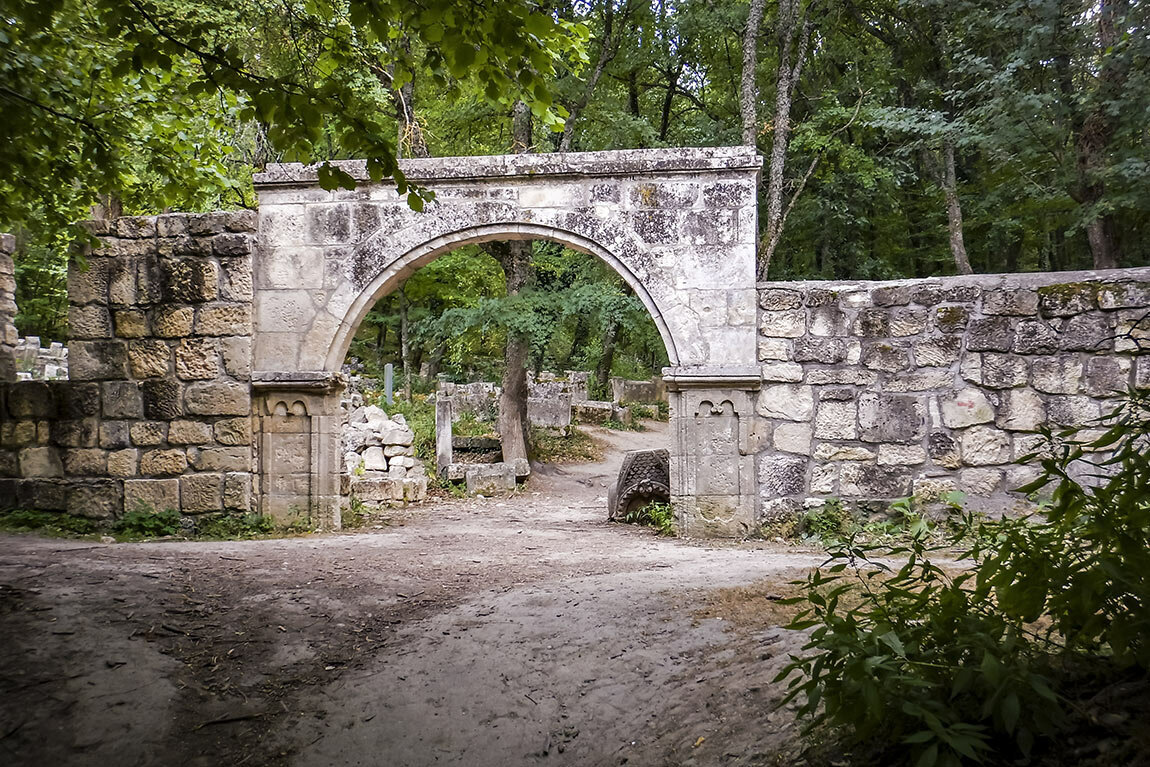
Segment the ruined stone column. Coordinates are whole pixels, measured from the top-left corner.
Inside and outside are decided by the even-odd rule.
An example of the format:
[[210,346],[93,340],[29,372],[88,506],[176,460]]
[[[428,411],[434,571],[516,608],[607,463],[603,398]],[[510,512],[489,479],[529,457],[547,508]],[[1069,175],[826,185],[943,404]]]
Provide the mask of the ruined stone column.
[[15,237],[9,234],[0,234],[0,381],[16,381],[15,349],[18,339],[18,334],[14,322],[17,309],[15,301],[15,282],[13,254],[15,250]]

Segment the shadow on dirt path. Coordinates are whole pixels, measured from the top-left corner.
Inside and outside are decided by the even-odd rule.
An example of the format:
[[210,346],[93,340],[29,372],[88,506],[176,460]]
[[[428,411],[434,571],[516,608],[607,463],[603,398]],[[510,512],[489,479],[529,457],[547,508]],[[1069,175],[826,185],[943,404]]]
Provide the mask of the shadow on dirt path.
[[[526,488],[508,498],[443,500],[398,512],[380,529],[288,539],[213,543],[163,542],[107,545],[19,536],[0,537],[0,762],[10,765],[470,765],[743,765],[788,763],[793,729],[787,712],[774,710],[781,692],[769,682],[799,641],[777,627],[782,619],[769,597],[821,557],[816,553],[752,542],[700,542],[656,537],[650,530],[606,523],[605,495],[624,450],[666,443],[665,423],[644,432],[594,432],[609,447],[604,462],[539,471]],[[726,611],[723,593],[741,595],[739,611]]]

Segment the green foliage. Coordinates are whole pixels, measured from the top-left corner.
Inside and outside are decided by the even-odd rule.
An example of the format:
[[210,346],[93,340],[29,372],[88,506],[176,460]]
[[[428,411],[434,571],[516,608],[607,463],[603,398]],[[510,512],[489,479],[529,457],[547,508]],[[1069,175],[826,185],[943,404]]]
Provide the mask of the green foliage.
[[425,461],[435,461],[435,406],[425,395],[414,396],[412,401],[408,402],[397,399],[390,405],[384,404],[382,392],[372,392],[365,396],[365,400],[384,409],[390,415],[402,414],[414,434],[413,443],[416,457]]
[[[196,529],[197,537],[208,539],[243,539],[269,535],[277,531],[277,525],[273,519],[258,513],[248,513],[240,515],[222,514],[202,517],[197,520]],[[289,532],[304,530],[298,525],[288,525],[282,529]]]
[[676,515],[674,507],[670,504],[653,502],[628,512],[622,519],[623,523],[643,525],[653,527],[660,535],[673,536],[676,531]]
[[19,509],[0,514],[0,529],[15,531],[34,531],[51,535],[90,535],[100,531],[99,523],[95,520],[63,513]]
[[599,460],[602,456],[601,449],[588,434],[577,427],[573,426],[564,431],[537,427],[532,429],[530,439],[533,459],[543,463],[573,463]]
[[[779,678],[792,677],[787,700],[802,696],[801,715],[808,718],[808,728],[829,724],[844,746],[866,760],[929,766],[1002,763],[1029,758],[1054,744],[1049,738],[1081,710],[1076,701],[1131,670],[1143,676],[1150,667],[1150,517],[1150,392],[1132,393],[1109,419],[1106,434],[1087,443],[1076,439],[1077,429],[1052,436],[1041,457],[1043,476],[1024,490],[1033,492],[1054,485],[1050,503],[1026,518],[989,520],[965,514],[963,526],[933,544],[925,527],[918,527],[908,545],[891,549],[847,539],[805,582],[804,609],[789,627],[811,630],[805,654],[793,658]],[[952,555],[957,545],[969,570],[935,563],[936,557]],[[893,572],[884,562],[903,556],[906,563]]]
[[175,535],[180,532],[181,515],[175,509],[166,509],[159,512],[142,503],[137,508],[127,512],[117,520],[112,530],[116,533],[131,538],[154,538]]

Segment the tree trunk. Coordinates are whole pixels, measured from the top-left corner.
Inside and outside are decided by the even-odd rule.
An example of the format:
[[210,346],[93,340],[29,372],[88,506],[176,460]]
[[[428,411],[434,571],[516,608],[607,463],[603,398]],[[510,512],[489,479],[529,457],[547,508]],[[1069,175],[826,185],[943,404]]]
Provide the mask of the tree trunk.
[[443,356],[445,355],[447,345],[445,341],[437,344],[432,350],[428,365],[428,381],[435,382],[438,377],[442,362]]
[[[399,156],[418,157],[426,157],[430,156],[428,147],[420,126],[414,115],[414,78],[403,84],[399,89],[393,90],[392,95],[395,103],[398,133],[397,149]],[[410,40],[405,37],[402,43],[404,50],[410,54]]]
[[757,42],[766,0],[751,0],[743,40],[743,54],[740,96],[740,107],[742,122],[742,141],[745,146],[756,146],[758,133],[757,104],[759,93],[756,76],[757,60]]
[[[811,30],[810,19],[802,18],[800,26],[800,0],[779,0],[778,34],[780,50],[776,81],[774,128],[769,162],[767,192],[765,246],[759,250],[758,279],[766,280],[771,259],[782,236],[784,214],[783,207],[783,191],[785,183],[785,165],[791,131],[790,116],[794,92],[800,79],[808,48]],[[799,32],[796,48],[795,32],[798,28]]]
[[607,65],[614,57],[619,49],[613,37],[614,16],[615,10],[614,1],[612,0],[606,4],[604,11],[604,32],[599,57],[579,99],[570,105],[569,114],[565,122],[561,141],[558,148],[559,152],[571,152],[574,131],[576,123],[582,111],[590,101],[593,92]]
[[662,105],[660,121],[659,137],[660,141],[665,142],[670,126],[672,104],[677,90],[677,85],[685,66],[685,60],[681,59],[674,70],[667,70],[664,74],[668,77],[667,90]]
[[950,250],[959,274],[973,274],[964,243],[962,210],[957,190],[955,159],[955,148],[953,140],[947,139],[943,147],[943,187],[947,205],[948,226]]
[[616,345],[621,323],[617,320],[613,320],[609,326],[604,339],[602,353],[596,369],[595,378],[597,391],[601,397],[608,389],[608,384]]

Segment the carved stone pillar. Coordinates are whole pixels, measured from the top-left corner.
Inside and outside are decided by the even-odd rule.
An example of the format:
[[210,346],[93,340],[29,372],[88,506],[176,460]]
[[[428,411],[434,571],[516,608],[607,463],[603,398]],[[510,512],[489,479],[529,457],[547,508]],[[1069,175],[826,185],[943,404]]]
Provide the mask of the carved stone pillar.
[[321,529],[339,529],[341,501],[339,474],[342,414],[340,408],[340,394],[346,383],[343,375],[324,372],[259,373],[253,383],[253,418],[256,431],[256,463],[259,468],[259,511],[285,524],[302,519]]
[[671,448],[671,499],[676,508],[680,531],[688,537],[733,537],[749,533],[754,525],[758,495],[754,465],[754,396],[761,384],[761,375],[755,367],[735,368],[668,368],[663,371],[670,401],[671,426],[674,439]]

